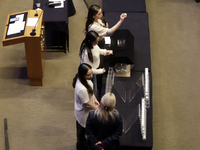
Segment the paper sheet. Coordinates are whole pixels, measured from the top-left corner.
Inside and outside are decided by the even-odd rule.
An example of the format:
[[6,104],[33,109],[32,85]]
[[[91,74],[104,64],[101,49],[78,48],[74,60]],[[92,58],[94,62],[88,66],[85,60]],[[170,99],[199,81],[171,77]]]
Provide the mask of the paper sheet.
[[18,22],[23,22],[24,16],[24,14],[19,14],[21,15],[16,15],[16,19],[18,17],[19,18]]
[[40,18],[28,18],[27,25],[25,26],[33,26],[33,27],[37,26],[38,22],[38,19]]
[[65,0],[49,0],[49,2],[59,2],[60,1],[61,3],[60,7],[59,5],[54,6],[54,8],[64,8],[64,2]]
[[111,44],[111,38],[108,36],[103,37],[105,38],[105,44]]
[[15,15],[17,16],[15,17],[20,19],[18,20],[13,23],[9,24],[8,28],[7,35],[10,35],[20,33],[23,29],[24,31],[25,25],[25,21],[23,21],[24,17],[24,14],[19,14],[21,15]]

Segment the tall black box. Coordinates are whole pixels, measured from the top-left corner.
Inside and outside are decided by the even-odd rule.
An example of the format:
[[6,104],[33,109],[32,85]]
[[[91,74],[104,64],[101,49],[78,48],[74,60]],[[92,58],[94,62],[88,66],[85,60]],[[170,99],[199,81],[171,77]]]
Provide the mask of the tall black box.
[[111,37],[111,48],[113,51],[114,61],[115,65],[117,63],[134,64],[134,37],[128,29],[118,29],[118,30],[114,32],[114,33]]

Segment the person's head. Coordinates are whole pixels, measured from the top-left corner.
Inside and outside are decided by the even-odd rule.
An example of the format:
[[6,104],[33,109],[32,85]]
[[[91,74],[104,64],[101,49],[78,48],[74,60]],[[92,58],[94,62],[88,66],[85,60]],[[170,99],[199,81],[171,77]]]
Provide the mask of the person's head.
[[97,45],[99,40],[99,36],[97,32],[93,31],[89,31],[86,35],[85,42],[86,44],[93,47],[93,46]]
[[100,106],[104,109],[106,109],[108,111],[112,111],[114,109],[116,102],[116,98],[114,94],[112,93],[106,93],[101,99]]
[[96,93],[95,92],[90,86],[87,81],[87,80],[91,80],[93,76],[93,73],[92,68],[89,64],[83,63],[81,64],[80,65],[78,69],[78,72],[74,78],[73,81],[72,85],[75,89],[77,79],[77,77],[80,81],[86,88],[88,92],[88,93],[92,94]]
[[95,111],[95,113],[100,121],[103,123],[104,123],[108,122],[108,118],[109,114],[112,119],[112,121],[116,121],[115,120],[114,114],[118,114],[118,111],[114,109],[116,104],[116,98],[114,94],[112,93],[106,93],[101,99],[100,105],[98,107]]
[[97,20],[102,18],[103,17],[102,10],[100,7],[101,6],[95,5],[91,5],[90,9],[89,7],[88,17],[94,18],[93,19],[93,21],[97,21]]
[[92,68],[89,64],[84,63],[80,64],[80,65],[78,69],[78,76],[81,81],[87,80],[91,80],[93,76]]
[[89,61],[93,63],[93,57],[91,49],[93,48],[93,46],[97,45],[99,40],[99,36],[98,33],[97,33],[94,31],[89,31],[86,35],[85,39],[84,40],[81,45],[80,49],[80,53],[79,54],[80,58],[82,58],[82,54],[84,50],[87,50],[88,55],[88,59],[91,60]]
[[102,15],[102,10],[100,6],[94,4],[92,5],[91,5],[88,11],[88,14],[86,24],[86,29],[85,27],[86,33],[88,32],[88,28],[90,24],[92,24],[95,20],[100,19],[102,18],[103,14]]

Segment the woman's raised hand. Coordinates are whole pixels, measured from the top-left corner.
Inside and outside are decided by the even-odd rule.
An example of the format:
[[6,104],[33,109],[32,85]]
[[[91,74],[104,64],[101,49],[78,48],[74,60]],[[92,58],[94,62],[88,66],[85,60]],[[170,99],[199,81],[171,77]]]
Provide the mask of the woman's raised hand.
[[120,20],[123,21],[124,21],[124,20],[127,16],[127,14],[126,13],[122,13],[120,16]]

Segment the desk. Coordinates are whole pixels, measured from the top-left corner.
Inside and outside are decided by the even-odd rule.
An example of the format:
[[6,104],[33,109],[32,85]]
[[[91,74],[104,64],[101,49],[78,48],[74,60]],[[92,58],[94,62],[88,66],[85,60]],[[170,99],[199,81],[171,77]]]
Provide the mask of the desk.
[[[123,117],[123,133],[120,139],[121,150],[151,150],[153,146],[153,140],[152,117],[152,110],[153,112],[152,103],[152,81],[151,64],[150,45],[150,41],[148,19],[148,13],[146,13],[145,0],[127,0],[123,1],[117,0],[103,0],[103,9],[105,17],[107,21],[111,27],[116,24],[119,19],[121,12],[125,12],[129,15],[118,29],[127,29],[131,32],[134,37],[134,65],[131,71],[131,77],[123,77],[115,78],[114,85],[112,88],[112,92],[116,95],[116,108]],[[140,126],[140,121],[138,115],[138,106],[141,102],[141,98],[144,97],[144,93],[143,86],[138,86],[138,80],[144,72],[146,67],[149,68],[150,92],[150,108],[147,109],[147,139],[143,142],[142,138]],[[109,56],[103,57],[103,63],[101,67],[104,67],[107,71],[109,66],[112,66],[111,63],[114,56]],[[107,72],[102,75],[102,79],[101,96],[104,95],[105,88],[106,84]],[[131,3],[125,3],[129,1]]]
[[[40,8],[44,10],[44,20],[45,24],[46,40],[46,44],[47,48],[54,48],[63,49],[65,53],[66,51],[66,40],[67,42],[67,46],[69,52],[69,41],[68,22],[68,17],[74,15],[76,12],[72,0],[65,0],[64,3],[64,8],[54,8],[54,6],[49,6],[48,4],[48,0],[42,0],[41,2],[41,6]],[[36,8],[35,0],[33,2],[33,9],[37,9]]]
[[[35,16],[35,10],[28,10],[30,11],[26,11],[18,13],[10,14],[7,19],[5,30],[3,38],[3,46],[14,45],[12,44],[24,43],[25,45],[26,59],[28,78],[29,77],[31,86],[42,86],[43,84],[43,78],[45,63],[46,53],[45,46],[44,27],[43,29],[44,24],[43,17],[41,14],[43,14],[43,11],[41,10],[38,11],[38,16]],[[8,34],[10,26],[12,29],[11,25],[15,24],[16,23],[10,21],[11,18],[16,18],[17,15],[22,15],[22,17],[19,22],[23,23],[24,21],[24,29],[23,29],[19,32]],[[33,27],[34,26],[27,26],[28,18],[38,18],[38,22],[37,26]],[[32,33],[33,29],[35,29],[35,34],[33,37],[31,33]]]

